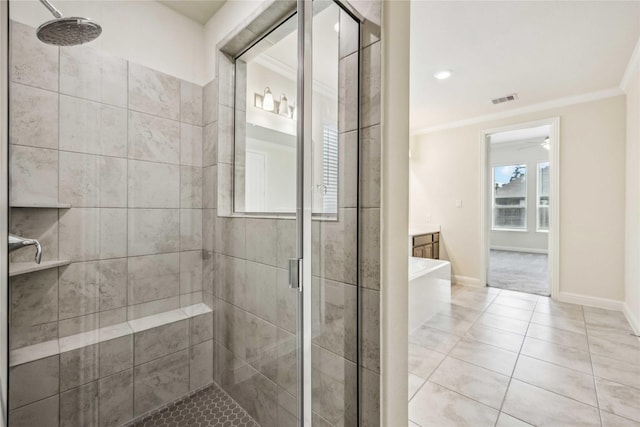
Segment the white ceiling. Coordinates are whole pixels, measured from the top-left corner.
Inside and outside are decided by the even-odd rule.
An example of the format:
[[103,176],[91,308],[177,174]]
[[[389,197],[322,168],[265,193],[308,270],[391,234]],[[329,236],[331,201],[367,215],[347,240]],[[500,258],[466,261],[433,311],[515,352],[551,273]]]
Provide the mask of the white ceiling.
[[531,128],[520,129],[512,131],[501,132],[490,135],[490,143],[495,144],[507,143],[519,141],[542,140],[550,135],[550,126],[545,125]]
[[181,14],[202,24],[206,24],[211,17],[222,7],[227,0],[158,0],[158,1],[176,12]]
[[[619,85],[640,33],[640,1],[607,1],[593,2],[571,1],[499,1],[495,2],[475,1],[412,1],[411,9],[411,127],[414,131],[557,99],[610,89]],[[490,99],[517,92],[519,100],[494,106]],[[452,77],[442,82],[433,78],[433,73],[443,69],[453,70]]]
[[[314,82],[318,82],[333,92],[337,94],[338,76],[338,55],[339,41],[338,34],[333,28],[339,21],[340,17],[338,5],[326,8],[314,16],[313,23],[313,56],[317,59],[313,63],[313,70],[312,74]],[[297,31],[293,31],[269,49],[268,55],[295,71],[298,65],[297,56]]]

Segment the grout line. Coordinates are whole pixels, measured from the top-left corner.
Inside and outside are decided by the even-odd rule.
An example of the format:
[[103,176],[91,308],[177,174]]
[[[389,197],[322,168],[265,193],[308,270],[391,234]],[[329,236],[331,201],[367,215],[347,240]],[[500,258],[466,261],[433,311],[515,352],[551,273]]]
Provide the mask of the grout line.
[[[595,369],[593,365],[593,360],[591,355],[590,346],[588,351],[589,355],[591,364],[591,377],[593,378],[595,391],[596,391],[596,406],[581,401],[574,398],[540,386],[531,383],[520,379],[516,378],[515,379],[521,382],[548,392],[558,396],[564,398],[571,400],[579,404],[587,406],[598,410],[598,415],[602,424],[602,419],[600,406],[600,402],[599,398],[597,394],[597,386],[596,382]],[[534,310],[531,312],[531,316],[528,322],[527,330],[526,330],[521,344],[520,349],[517,353],[518,354],[514,368],[509,378],[509,382],[499,410],[499,414],[506,413],[502,411],[511,383],[514,379],[513,375],[518,364],[520,356],[521,355],[525,356],[522,352],[526,338],[533,338],[528,336],[528,331],[531,324],[535,324],[532,320],[533,316],[539,304],[541,304],[541,300],[539,298],[534,306]],[[415,397],[424,386],[428,382],[431,377],[439,368],[442,363],[442,360],[438,365],[424,381],[422,385],[418,388],[414,395],[409,401],[409,403],[412,402]],[[583,375],[588,375],[590,374],[581,371],[577,371],[571,368],[565,366],[559,365],[555,363],[540,359],[531,356],[527,356],[540,361],[556,366],[576,372]],[[554,345],[583,353],[585,353],[585,351],[569,347],[566,347],[556,343],[545,340],[541,340],[550,345]],[[480,403],[486,406],[489,406],[454,390],[452,390],[445,386],[438,384],[440,386],[457,394],[465,397]],[[494,304],[498,294],[492,300],[482,311],[482,313],[486,312]],[[445,356],[443,360],[449,357],[456,358],[450,355],[450,354],[464,336],[463,336]],[[583,319],[583,326],[586,331],[587,327],[586,322],[584,318],[584,311],[582,306],[578,305],[576,306],[581,307]],[[556,328],[546,325],[541,325],[546,327],[550,327],[561,332],[563,332],[576,333],[574,332]],[[484,342],[473,339],[473,340],[505,351],[509,351],[510,350],[503,349]],[[467,332],[476,325],[482,314],[472,323],[472,326],[467,329]],[[492,370],[475,364],[470,362],[463,361],[472,365],[482,368],[490,370],[488,371],[497,372]],[[460,321],[464,321],[467,319],[459,319],[455,317],[444,314],[443,315],[450,317],[454,320]],[[453,336],[458,336],[454,334],[436,328],[432,328],[441,332],[448,333]],[[501,332],[503,332],[502,330],[486,327],[489,329]],[[587,330],[586,332],[587,341],[589,336],[589,335]],[[423,325],[427,323],[430,319],[423,323]],[[450,305],[456,305],[458,304],[452,303]],[[548,298],[547,296],[542,298]],[[464,306],[458,306],[464,308]],[[496,420],[496,426],[498,421]],[[411,421],[415,423],[412,419]],[[434,350],[428,349],[432,351]]]
[[581,306],[581,310],[582,316],[584,322],[585,334],[587,343],[587,347],[588,351],[587,351],[589,358],[589,362],[591,369],[591,373],[593,382],[597,408],[598,412],[598,417],[600,421],[600,425],[603,425],[602,417],[600,407],[600,398],[596,379],[595,370],[591,353],[589,335],[586,322],[586,318],[584,314],[584,307]]
[[[183,121],[181,117],[175,118],[167,117],[129,107],[128,100],[124,106],[106,102],[102,99],[98,100],[88,98],[73,94],[62,92],[59,88],[56,90],[45,88],[22,82],[12,80],[8,83],[43,91],[58,94],[58,95],[90,103],[98,104],[117,109],[124,110],[156,118],[173,122],[182,123],[192,126],[203,127],[207,125],[188,122],[189,121]],[[127,75],[127,85],[129,84]],[[127,98],[128,96],[128,88],[127,86]]]
[[[553,362],[547,360],[541,359],[537,357],[526,354],[522,354],[523,356],[552,365],[565,369],[569,370],[573,372],[585,375],[589,375],[589,374],[583,371],[581,371]],[[544,387],[537,386],[536,387],[542,388]],[[517,380],[521,381],[526,382],[524,381],[519,379]]]
[[[503,411],[504,404],[506,400],[513,378],[513,376],[518,365],[520,356],[526,340],[527,334],[531,321],[528,321],[527,328],[525,332],[524,338],[520,346],[516,360],[513,366],[513,369],[509,378],[507,386],[499,409],[500,413],[504,412]],[[497,421],[498,423],[499,415],[494,424],[494,427],[497,426]],[[534,305],[534,310],[537,305],[539,300],[536,300],[536,302]]]
[[[130,164],[129,155],[129,141],[130,137],[129,124],[129,104],[130,82],[130,61],[126,60],[126,67],[126,116],[125,120],[126,124],[125,132],[126,136],[125,147],[125,152],[127,157],[126,162],[126,194],[127,216],[125,225],[127,238],[126,251],[127,266],[126,267],[126,296],[125,317],[128,323],[130,320],[130,313],[134,310],[130,310],[130,292],[131,284],[129,278],[129,263],[130,259],[129,246],[129,235],[130,237],[129,220],[130,215],[129,208],[129,168]],[[131,338],[132,368],[132,416],[136,415],[136,401],[135,397],[136,385],[136,339],[134,333]]]
[[[528,322],[527,331],[525,331],[525,335],[523,336],[523,340],[521,346],[520,344],[520,349],[517,354],[519,355],[516,359],[516,364],[515,362],[513,370],[509,378],[509,382],[505,391],[505,394],[503,398],[502,402],[500,406],[498,417],[495,424],[496,426],[501,413],[503,413],[502,409],[504,405],[509,388],[510,388],[511,382],[513,379],[513,373],[515,372],[522,349],[524,345],[524,341],[526,340],[527,336],[528,328],[531,323],[531,319],[533,316],[534,311],[535,313],[535,308],[539,301],[539,299],[534,306],[534,310],[531,313],[531,317]],[[531,385],[535,387],[537,387],[541,389],[555,394],[562,397],[570,399],[581,404],[586,405],[592,407],[594,406],[592,406],[580,401],[564,395],[554,392],[555,391],[544,389],[546,388],[539,387],[533,384],[530,384]],[[468,398],[489,407],[491,406],[489,406],[472,398],[465,395],[454,390],[452,390],[447,387],[440,385],[440,386],[445,388],[446,389]],[[484,313],[488,310],[491,305],[495,303],[495,299],[496,299],[498,295],[496,295],[492,300],[492,302],[487,305],[482,312]],[[492,372],[497,372],[490,369],[474,364],[475,363],[466,362],[478,367],[486,369]],[[430,376],[429,375],[429,379],[438,368],[442,362],[434,369],[434,370]],[[450,356],[450,354],[453,349],[449,351],[445,357],[451,357],[455,358],[454,356]],[[473,324],[470,329],[475,325],[482,315],[478,317],[478,318]],[[491,344],[483,343],[491,346],[497,348],[507,351],[509,351],[492,345]],[[428,381],[428,378],[423,385],[416,392],[416,396],[418,392]],[[518,379],[518,381],[521,381],[528,384],[526,381],[523,381]],[[496,328],[487,327],[490,329],[494,329]],[[483,342],[474,339],[474,341]],[[542,361],[545,362],[550,363],[552,362]],[[582,372],[580,373],[584,374],[586,373]],[[501,373],[500,373],[498,374],[505,375]],[[516,334],[519,335],[521,334]],[[531,356],[526,356],[529,357]],[[541,359],[536,359],[539,360]],[[556,365],[559,366],[561,365]],[[562,367],[565,368],[567,367]]]
[[[448,357],[454,357],[449,355],[457,346],[463,337],[458,337],[458,339],[454,345],[449,350],[438,364],[432,371],[421,386],[416,390],[413,397],[409,400],[408,404],[417,396],[420,391],[438,369],[442,364]],[[478,322],[480,318],[486,311],[500,293],[502,291],[498,291],[493,297],[488,305],[482,310],[480,315],[476,318],[469,329],[470,329]],[[485,404],[467,396],[436,383],[432,383],[444,388],[461,396],[465,398],[470,399],[479,403],[487,407],[492,408]],[[496,419],[496,424],[499,417],[499,413]],[[426,321],[423,324],[427,323],[431,318]],[[456,360],[460,359],[455,358]],[[413,420],[410,421],[414,422]]]
[[[546,388],[540,386],[527,381],[523,380],[519,378],[514,378],[515,380],[550,393],[555,394],[555,395],[578,403],[598,410],[597,406],[578,400],[574,398]],[[522,356],[529,357],[524,355]],[[512,416],[514,415],[508,414]],[[584,374],[587,375],[589,374]]]
[[[60,145],[60,88],[60,61],[61,57],[60,52],[60,47],[57,48],[58,60],[57,66],[58,78],[58,85],[56,93],[58,110],[56,119],[57,123],[57,133],[56,154],[58,161],[57,179],[58,195],[57,199],[59,204],[60,198],[60,170],[61,166],[59,149]],[[60,335],[60,280],[61,272],[59,266],[57,269],[57,294],[56,327],[56,335],[59,343]],[[61,424],[62,418],[60,407],[60,403],[62,391],[62,375],[59,374],[62,372],[62,364],[60,354],[57,355],[58,367],[58,386],[57,390],[58,402],[58,423]],[[60,259],[60,225],[61,217],[63,214],[61,210],[57,210],[57,218],[56,227],[57,233],[57,258]]]

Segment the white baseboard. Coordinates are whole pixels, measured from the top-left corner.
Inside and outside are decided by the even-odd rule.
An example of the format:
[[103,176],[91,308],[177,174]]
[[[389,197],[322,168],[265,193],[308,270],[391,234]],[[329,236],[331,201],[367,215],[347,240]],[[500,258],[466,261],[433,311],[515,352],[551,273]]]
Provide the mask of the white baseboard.
[[623,301],[585,295],[561,291],[556,297],[558,301],[582,305],[592,307],[605,309],[619,311],[623,311]]
[[483,287],[486,285],[481,284],[481,283],[480,279],[471,277],[455,275],[452,275],[452,283],[454,284],[466,286],[477,287]]
[[623,305],[623,311],[634,332],[636,335],[640,335],[640,319],[637,318],[627,303],[625,302]]
[[548,250],[546,249],[521,248],[517,247],[499,246],[495,246],[491,245],[490,249],[495,250],[505,251],[516,252],[530,253],[543,254],[548,254]]

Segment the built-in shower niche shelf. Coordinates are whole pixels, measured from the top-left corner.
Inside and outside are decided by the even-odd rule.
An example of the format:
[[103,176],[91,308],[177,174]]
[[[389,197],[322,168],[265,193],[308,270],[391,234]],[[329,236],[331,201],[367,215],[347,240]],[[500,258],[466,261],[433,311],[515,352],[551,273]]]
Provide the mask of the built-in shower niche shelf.
[[43,204],[38,204],[18,203],[10,204],[11,208],[25,208],[48,209],[67,209],[72,208],[70,204],[59,203]]
[[18,262],[9,264],[9,276],[11,277],[34,272],[58,267],[68,265],[72,262],[69,260],[55,260],[53,261],[43,261],[39,264],[32,262]]

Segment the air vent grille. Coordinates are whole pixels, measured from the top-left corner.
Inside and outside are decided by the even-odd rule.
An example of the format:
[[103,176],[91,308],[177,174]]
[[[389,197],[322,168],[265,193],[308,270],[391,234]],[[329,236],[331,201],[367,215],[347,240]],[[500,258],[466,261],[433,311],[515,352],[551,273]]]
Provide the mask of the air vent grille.
[[498,104],[517,100],[518,98],[517,94],[513,93],[515,94],[510,94],[505,96],[493,99],[492,98],[492,103],[494,104]]

